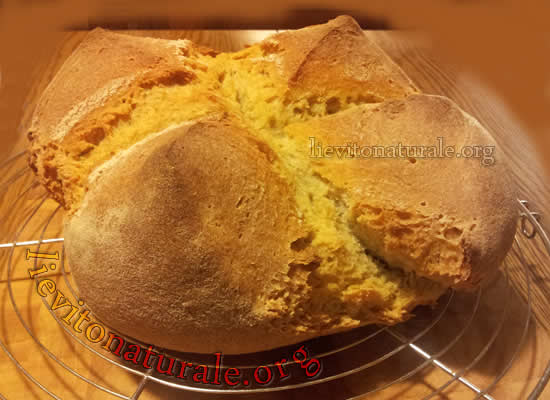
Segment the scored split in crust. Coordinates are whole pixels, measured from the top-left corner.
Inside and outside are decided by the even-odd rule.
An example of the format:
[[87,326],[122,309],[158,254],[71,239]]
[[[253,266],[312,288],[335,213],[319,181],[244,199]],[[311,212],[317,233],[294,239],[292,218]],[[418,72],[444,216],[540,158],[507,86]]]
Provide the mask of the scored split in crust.
[[[130,37],[97,30],[73,53],[47,90],[37,110],[29,135],[32,145],[31,165],[50,192],[68,211],[65,236],[67,252],[80,292],[94,312],[109,325],[141,340],[182,351],[240,353],[276,347],[370,323],[395,323],[408,318],[414,305],[433,303],[447,287],[472,287],[496,269],[510,245],[514,227],[513,198],[503,161],[487,169],[472,160],[419,160],[414,165],[407,160],[355,160],[311,159],[307,140],[313,135],[327,144],[342,145],[352,139],[361,145],[386,144],[423,139],[433,144],[434,134],[445,136],[450,144],[494,144],[488,133],[447,98],[422,95],[395,64],[365,36],[352,18],[340,17],[326,24],[278,34],[239,52],[219,54],[188,42]],[[497,201],[511,206],[495,210]],[[457,176],[463,176],[463,185],[456,185]]]

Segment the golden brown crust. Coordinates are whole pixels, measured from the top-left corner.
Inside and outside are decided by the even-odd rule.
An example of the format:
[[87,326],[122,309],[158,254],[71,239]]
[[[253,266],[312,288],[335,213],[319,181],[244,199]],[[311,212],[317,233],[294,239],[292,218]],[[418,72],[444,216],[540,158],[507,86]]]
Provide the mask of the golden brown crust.
[[276,34],[266,39],[259,44],[266,54],[274,53],[281,56],[283,73],[289,87],[296,94],[303,90],[318,96],[326,95],[332,91],[339,91],[353,95],[360,89],[363,96],[371,101],[380,101],[390,98],[397,98],[418,92],[417,88],[398,66],[372,41],[367,38],[355,20],[348,16],[340,16],[324,24],[316,25],[295,31],[288,31]]
[[[478,122],[458,108],[456,104],[444,97],[428,95],[412,95],[403,100],[395,100],[361,106],[332,116],[287,128],[291,135],[300,137],[304,148],[311,144],[309,135],[314,135],[317,145],[345,147],[349,143],[357,146],[355,159],[340,157],[314,158],[314,169],[319,175],[347,193],[352,213],[351,224],[367,249],[393,266],[401,267],[455,288],[472,288],[497,269],[511,245],[515,230],[516,212],[513,206],[516,196],[503,156],[489,134]],[[426,153],[414,153],[405,146],[424,146]],[[395,148],[386,152],[386,157],[376,157],[377,148]],[[441,157],[448,147],[454,149],[452,156]],[[478,157],[472,157],[474,145],[478,148]],[[456,157],[462,151],[471,157]],[[434,147],[440,148],[444,151],[433,152]],[[398,146],[402,148],[400,156]]]
[[65,192],[75,186],[77,182],[62,178],[59,173],[57,155],[62,150],[73,158],[77,158],[99,144],[109,129],[128,117],[133,107],[132,99],[143,89],[157,85],[186,84],[195,78],[193,70],[198,64],[195,59],[197,54],[212,54],[209,49],[201,48],[186,40],[179,41],[137,37],[119,34],[97,28],[90,32],[79,46],[66,61],[42,95],[34,113],[28,136],[31,146],[30,166],[37,174],[41,182],[60,203],[69,209],[71,201],[66,198]]
[[[270,346],[278,346],[299,341],[319,334],[312,330],[302,334],[295,330],[301,323],[289,315],[297,309],[295,304],[307,298],[305,277],[288,277],[291,266],[311,263],[312,255],[291,250],[291,243],[304,235],[289,186],[272,170],[270,156],[256,140],[241,129],[223,122],[187,124],[170,130],[152,140],[137,145],[102,169],[81,210],[67,221],[65,229],[67,256],[72,261],[72,269],[81,296],[101,320],[119,331],[127,332],[130,325],[133,337],[165,347],[194,352],[213,352],[222,350],[226,353],[253,352],[265,348],[265,337],[269,337]],[[268,299],[284,290],[287,309],[269,310]],[[283,325],[278,321],[287,313]]]
[[[83,119],[87,113],[103,104],[105,100],[128,87],[134,77],[144,72],[154,70],[181,69],[185,56],[194,45],[190,42],[138,37],[114,33],[97,27],[88,34],[80,45],[66,61],[42,95],[34,115],[31,132],[37,133],[41,140],[51,140],[58,141],[66,135],[75,123]],[[67,119],[71,115],[74,119]]]

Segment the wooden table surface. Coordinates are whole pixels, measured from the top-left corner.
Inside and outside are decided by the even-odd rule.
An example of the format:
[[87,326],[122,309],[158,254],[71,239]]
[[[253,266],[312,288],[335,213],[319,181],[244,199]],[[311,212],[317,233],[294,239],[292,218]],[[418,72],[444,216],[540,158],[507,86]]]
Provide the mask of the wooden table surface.
[[[439,359],[456,371],[468,365],[478,355],[483,356],[466,375],[467,379],[482,388],[490,384],[515,354],[515,361],[504,377],[490,392],[495,399],[523,399],[532,390],[550,357],[550,339],[547,329],[550,325],[550,262],[537,239],[528,240],[518,235],[519,247],[514,247],[505,263],[507,275],[503,274],[482,294],[478,310],[465,334]],[[59,365],[31,337],[30,332],[58,359],[83,376],[112,390],[131,397],[139,383],[139,379],[87,350],[68,336],[54,319],[36,291],[26,271],[33,266],[25,258],[26,245],[15,248],[0,248],[0,340],[17,362],[39,382],[62,399],[105,399],[116,398],[85,382]],[[532,208],[541,212],[543,223],[548,221],[548,205],[550,186],[544,177],[535,152],[518,124],[497,98],[465,72],[458,70],[433,53],[428,42],[419,37],[401,32],[367,31],[368,35],[386,51],[425,93],[447,95],[473,115],[492,133],[500,146],[501,153],[495,156],[508,159],[522,198],[529,200]],[[58,206],[50,199],[43,201],[45,193],[40,187],[32,187],[33,180],[24,156],[0,169],[0,184],[14,179],[0,199],[0,243],[38,239],[62,237],[62,211],[55,213],[44,231],[44,227]],[[398,377],[422,360],[409,347],[376,367],[337,381],[309,388],[269,394],[240,396],[249,399],[343,399],[358,395]],[[86,32],[61,33],[37,66],[32,83],[29,87],[22,124],[27,123],[37,98],[63,62],[85,36]],[[233,51],[266,37],[271,31],[129,31],[130,34],[168,38],[186,38],[222,51]],[[457,294],[442,319],[417,345],[435,354],[453,340],[469,318],[475,295]],[[450,376],[432,364],[412,377],[365,398],[388,399],[413,399],[422,398],[447,381]],[[0,394],[9,400],[51,398],[17,369],[4,351],[0,351]],[[181,392],[155,384],[147,384],[139,399],[217,399],[225,396]],[[456,382],[444,390],[441,399],[474,399],[472,390]],[[330,360],[332,366],[341,363],[353,364],[366,358],[372,348],[364,347]],[[528,294],[524,264],[533,270],[530,297],[534,316],[527,325],[525,341],[520,344],[527,315],[526,301]],[[14,155],[26,147],[21,133],[18,137],[0,138],[1,149]],[[417,319],[402,328],[407,335],[438,310],[422,311]],[[330,346],[345,339],[338,337],[320,340],[318,346]],[[60,286],[64,284],[59,271],[48,272]],[[61,244],[50,244],[40,249],[61,250]],[[23,104],[15,102],[11,106],[15,115]],[[21,231],[33,209],[40,205],[39,209]],[[503,329],[493,338],[493,334],[499,325]],[[484,351],[486,343],[493,344]],[[550,388],[545,395],[550,399]],[[28,332],[21,322],[27,323]]]

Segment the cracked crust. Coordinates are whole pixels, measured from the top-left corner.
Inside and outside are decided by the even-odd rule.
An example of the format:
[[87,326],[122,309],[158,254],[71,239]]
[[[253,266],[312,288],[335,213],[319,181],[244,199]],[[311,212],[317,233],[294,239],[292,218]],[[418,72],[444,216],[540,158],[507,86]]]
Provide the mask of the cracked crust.
[[[403,72],[374,44],[369,41],[351,17],[339,17],[326,24],[280,33],[237,53],[217,53],[188,42],[138,38],[95,30],[68,60],[45,93],[37,109],[31,131],[31,164],[41,182],[68,211],[65,232],[66,250],[80,293],[94,313],[115,329],[146,342],[181,351],[239,353],[264,350],[371,323],[392,324],[408,319],[415,305],[433,303],[448,287],[472,288],[495,270],[510,246],[515,220],[512,191],[501,159],[492,167],[481,167],[473,160],[380,160],[312,160],[307,140],[313,135],[326,144],[395,145],[395,141],[432,142],[433,134],[441,134],[454,144],[494,144],[483,127],[448,100],[420,94]],[[457,175],[466,183],[457,187]]]
[[[309,264],[312,260],[311,252],[294,252],[288,245],[306,234],[297,215],[291,187],[273,171],[269,156],[263,152],[256,139],[243,130],[223,122],[184,124],[134,146],[101,171],[103,176],[86,197],[86,204],[65,225],[66,247],[80,295],[104,321],[110,322],[113,327],[129,334],[134,337],[170,348],[205,353],[219,351],[230,353],[258,351],[265,346],[265,335],[269,334],[270,347],[306,339],[318,335],[313,329],[301,334],[286,324],[301,323],[287,316],[282,326],[277,320],[288,311],[288,304],[307,299],[305,276],[295,275],[291,281],[288,275],[291,265]],[[281,289],[289,293],[286,309],[269,310],[267,299]],[[134,300],[129,302],[129,293],[134,293]],[[273,204],[277,204],[277,212],[272,212]],[[224,157],[211,157],[223,153]]]
[[58,202],[68,209],[72,200],[66,193],[77,187],[76,176],[63,176],[59,166],[66,162],[60,158],[61,150],[76,159],[93,149],[119,121],[127,119],[134,105],[132,101],[144,89],[163,84],[186,84],[197,78],[193,70],[204,68],[195,60],[202,54],[216,54],[213,50],[200,47],[187,40],[168,40],[127,36],[97,28],[90,32],[76,50],[66,61],[43,93],[36,108],[27,134],[31,147],[29,165],[37,174],[40,181]]
[[304,148],[309,147],[311,134],[324,146],[344,146],[350,142],[361,148],[408,146],[436,146],[442,137],[442,148],[451,147],[457,152],[468,146],[482,146],[491,151],[486,160],[492,165],[482,165],[482,158],[432,157],[421,158],[409,157],[366,158],[353,160],[344,157],[314,158],[312,170],[333,185],[348,194],[351,211],[350,220],[354,230],[369,251],[387,262],[454,288],[473,289],[497,269],[511,246],[516,226],[516,212],[513,206],[516,196],[503,156],[489,134],[475,119],[468,115],[449,99],[431,95],[412,95],[403,100],[392,100],[377,104],[362,105],[333,116],[289,126],[287,130],[290,136],[301,142]]
[[97,27],[88,34],[78,48],[66,61],[42,95],[33,117],[30,132],[39,132],[39,139],[43,141],[60,141],[68,134],[73,126],[80,121],[92,110],[104,104],[107,99],[129,87],[135,77],[152,70],[169,69],[181,70],[188,58],[199,52],[209,53],[211,50],[203,50],[189,41],[183,40],[178,41],[150,38],[136,37],[114,33]]

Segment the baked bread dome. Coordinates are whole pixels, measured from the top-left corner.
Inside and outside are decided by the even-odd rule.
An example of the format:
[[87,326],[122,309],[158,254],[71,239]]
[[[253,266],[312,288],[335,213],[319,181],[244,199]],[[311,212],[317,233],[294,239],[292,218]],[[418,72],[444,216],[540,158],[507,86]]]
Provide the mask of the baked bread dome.
[[92,31],[59,71],[39,102],[30,131],[31,166],[51,195],[65,207],[65,249],[81,297],[99,319],[116,330],[157,346],[181,351],[239,353],[261,351],[372,323],[394,324],[409,318],[415,305],[434,303],[448,288],[465,289],[476,287],[495,271],[511,245],[515,229],[514,192],[503,160],[498,153],[494,165],[486,166],[471,158],[395,157],[384,158],[318,157],[311,142],[337,147],[352,143],[362,148],[433,144],[442,136],[447,146],[496,146],[486,129],[447,98],[422,94],[409,79],[362,31],[352,18],[343,16],[324,24],[276,34],[237,53],[218,53],[189,42],[132,37],[97,29]]

